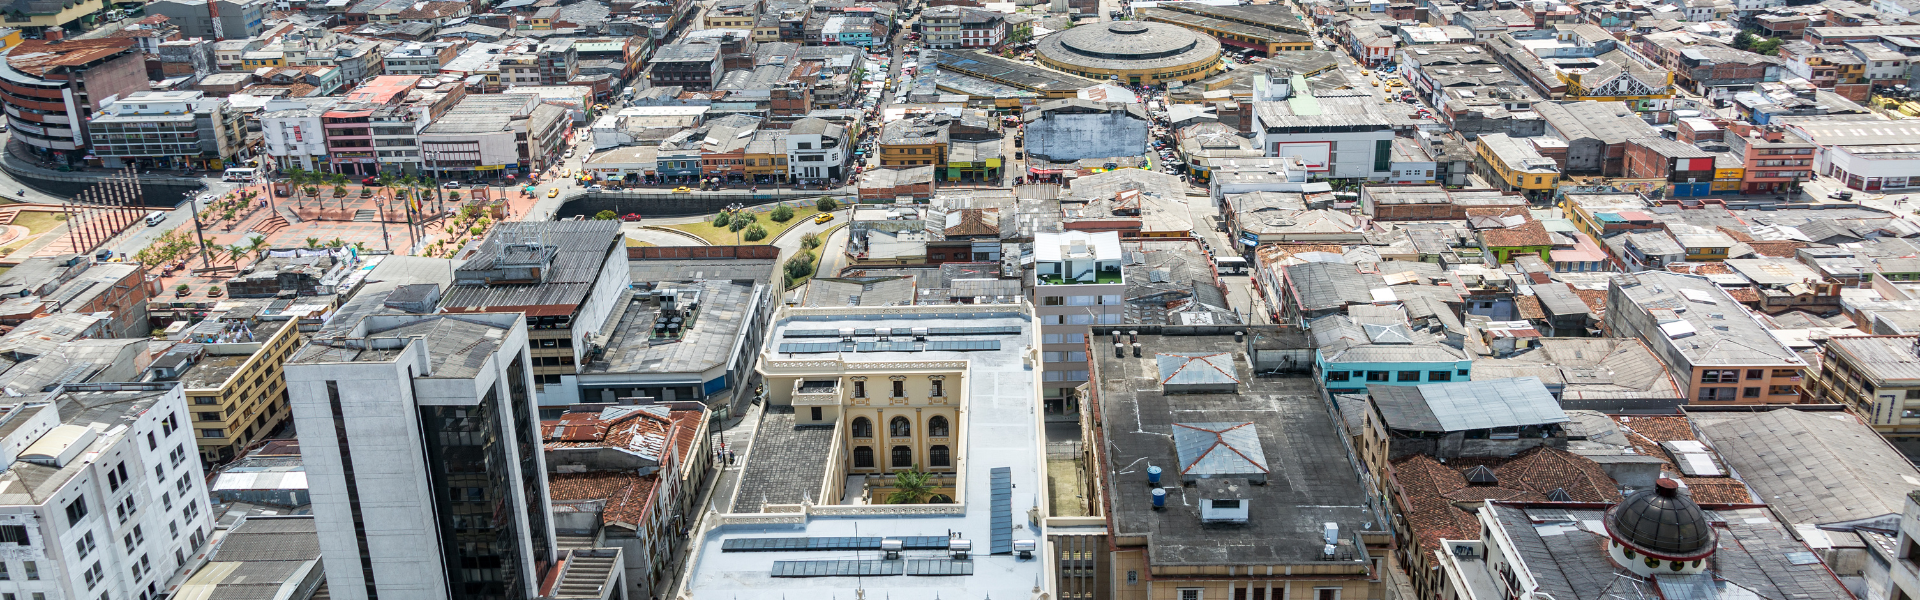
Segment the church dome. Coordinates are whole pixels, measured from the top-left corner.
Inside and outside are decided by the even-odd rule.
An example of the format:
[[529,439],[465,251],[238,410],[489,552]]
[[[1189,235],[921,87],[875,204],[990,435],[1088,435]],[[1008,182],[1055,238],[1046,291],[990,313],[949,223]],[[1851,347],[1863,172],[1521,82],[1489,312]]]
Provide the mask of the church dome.
[[1653,489],[1635,493],[1607,511],[1604,524],[1610,536],[1616,541],[1646,555],[1669,560],[1693,560],[1712,553],[1717,537],[1704,511],[1685,494],[1681,494],[1676,481],[1662,478]]

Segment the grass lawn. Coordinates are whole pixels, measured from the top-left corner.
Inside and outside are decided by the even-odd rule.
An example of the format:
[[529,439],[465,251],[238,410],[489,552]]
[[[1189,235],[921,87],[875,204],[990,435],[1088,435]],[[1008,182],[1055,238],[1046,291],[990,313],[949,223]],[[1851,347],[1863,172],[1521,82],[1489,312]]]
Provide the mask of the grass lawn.
[[768,236],[758,241],[748,241],[725,228],[717,228],[712,225],[712,216],[699,223],[667,225],[665,227],[687,232],[700,237],[713,245],[761,245],[770,244],[781,232],[794,225],[810,220],[819,211],[809,202],[806,206],[794,208],[794,217],[783,223],[773,221],[768,215],[771,205],[764,210],[750,209],[756,218],[755,222],[767,231]]
[[[792,282],[786,288],[789,292],[807,283],[814,276],[818,274],[818,270],[825,255],[824,245],[837,231],[846,226],[843,222],[817,234],[823,246],[809,250],[813,255],[813,268],[808,275]],[[784,261],[781,266],[784,270]]]
[[40,211],[21,211],[15,217],[11,224],[26,227],[30,233],[4,247],[0,247],[0,257],[16,251],[39,236],[62,224],[68,217],[64,214],[58,212]]
[[631,238],[626,238],[626,247],[653,247],[655,244]]

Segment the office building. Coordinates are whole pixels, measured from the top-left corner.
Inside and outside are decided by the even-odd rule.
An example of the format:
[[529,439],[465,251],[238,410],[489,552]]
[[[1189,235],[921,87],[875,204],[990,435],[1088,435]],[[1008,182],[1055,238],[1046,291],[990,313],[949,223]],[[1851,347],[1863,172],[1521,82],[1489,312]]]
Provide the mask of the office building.
[[467,314],[379,314],[379,305],[355,307],[353,302],[287,362],[286,377],[301,445],[331,597],[352,600],[412,598],[509,599],[534,597],[556,557],[528,343],[528,328],[521,313]]
[[574,374],[586,363],[591,344],[607,345],[607,340],[591,339],[618,307],[630,282],[624,238],[617,221],[569,221],[561,222],[508,222],[499,224],[456,271],[454,283],[440,304],[447,313],[525,312],[532,354],[533,388],[543,406],[562,406],[579,401],[577,392],[562,385],[562,376]]
[[1078,388],[1088,381],[1087,350],[1089,325],[1120,325],[1127,309],[1123,300],[1127,287],[1122,267],[1124,260],[1118,232],[1074,232],[1038,232],[1034,233],[1034,309],[1042,334],[1042,393],[1048,414],[1078,414]]

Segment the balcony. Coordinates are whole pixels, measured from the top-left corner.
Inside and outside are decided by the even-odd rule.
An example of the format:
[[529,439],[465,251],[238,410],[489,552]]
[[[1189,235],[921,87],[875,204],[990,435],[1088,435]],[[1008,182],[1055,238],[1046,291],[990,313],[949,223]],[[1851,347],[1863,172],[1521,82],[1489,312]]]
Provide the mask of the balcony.
[[839,381],[835,380],[799,380],[795,382],[791,403],[795,406],[837,406],[840,402]]

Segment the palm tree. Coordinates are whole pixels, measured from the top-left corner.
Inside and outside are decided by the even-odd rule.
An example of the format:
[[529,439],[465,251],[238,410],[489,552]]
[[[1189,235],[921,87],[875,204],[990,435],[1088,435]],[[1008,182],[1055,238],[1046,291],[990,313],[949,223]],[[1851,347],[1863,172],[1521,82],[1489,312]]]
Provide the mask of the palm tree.
[[935,488],[933,481],[933,475],[920,471],[917,464],[909,471],[895,473],[894,491],[887,496],[887,504],[918,504],[925,503],[929,497],[933,495]]
[[439,183],[433,177],[422,174],[417,180],[419,184],[422,188],[431,189],[434,193],[437,211],[444,212],[444,202],[442,201]]
[[320,247],[320,240],[316,237],[307,237],[305,240],[306,248],[311,249],[315,249]]

